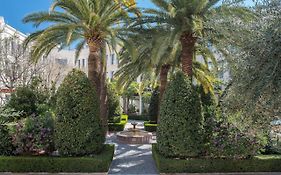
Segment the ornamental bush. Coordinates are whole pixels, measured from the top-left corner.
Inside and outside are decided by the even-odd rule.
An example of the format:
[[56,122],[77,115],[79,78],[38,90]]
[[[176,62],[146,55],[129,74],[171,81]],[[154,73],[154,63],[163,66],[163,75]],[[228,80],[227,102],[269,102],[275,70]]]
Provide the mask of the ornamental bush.
[[7,107],[14,109],[17,111],[22,112],[22,115],[20,116],[28,116],[37,113],[37,106],[36,108],[37,98],[35,92],[29,87],[18,87],[15,92],[11,94],[11,97],[8,103],[7,102]]
[[215,158],[220,158],[241,159],[250,158],[258,154],[259,151],[264,145],[261,139],[257,136],[250,133],[240,131],[238,128],[230,124],[225,124],[221,123],[218,127],[215,128],[212,139],[210,144],[211,152],[211,156]]
[[150,100],[149,111],[149,120],[152,121],[157,121],[157,120],[159,113],[159,90],[157,87],[153,92]]
[[202,135],[203,125],[202,127],[203,118],[201,112],[201,105],[199,97],[197,92],[195,88],[192,84],[190,79],[180,72],[178,72],[173,79],[169,84],[165,92],[163,100],[161,104],[160,111],[160,123],[157,129],[157,146],[159,151],[163,156],[168,157],[177,157],[182,158],[199,156],[201,152],[203,147]]
[[107,89],[108,105],[108,118],[110,122],[114,122],[114,118],[115,116],[119,116],[121,114],[121,110],[120,101],[119,97],[115,89],[114,84],[110,83],[107,84]]
[[204,120],[203,124],[204,132],[203,137],[205,146],[204,150],[206,155],[209,155],[210,153],[210,143],[213,136],[213,131],[216,125],[217,121],[219,117],[219,111],[216,105],[216,101],[214,95],[209,92],[207,94],[204,90],[202,85],[201,85],[197,87],[198,91],[199,95],[200,93],[200,98],[202,106],[202,112]]
[[53,116],[51,112],[45,112],[45,113],[38,116],[33,115],[28,117],[27,118],[17,122],[16,129],[13,138],[13,143],[16,149],[14,154],[22,155],[45,154],[51,154],[54,150],[54,137],[53,139],[54,123]]
[[105,140],[105,137],[99,113],[99,107],[98,98],[94,88],[84,72],[77,70],[73,70],[68,74],[59,88],[57,92],[57,96],[56,113],[57,118],[55,124],[55,143],[56,147],[61,155],[68,156],[78,156],[89,155],[101,152],[103,148],[103,144]]
[[13,153],[14,148],[12,144],[12,138],[10,134],[9,133],[8,129],[6,125],[0,125],[0,155],[12,155]]

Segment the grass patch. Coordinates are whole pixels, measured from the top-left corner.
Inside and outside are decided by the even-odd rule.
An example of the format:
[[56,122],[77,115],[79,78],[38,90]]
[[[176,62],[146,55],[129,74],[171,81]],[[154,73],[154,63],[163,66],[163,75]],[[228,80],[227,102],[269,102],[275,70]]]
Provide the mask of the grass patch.
[[252,159],[241,160],[211,159],[204,159],[196,158],[181,160],[183,159],[172,159],[166,158],[161,155],[157,152],[156,146],[157,145],[153,144],[152,149],[153,153],[153,157],[156,163],[159,172],[164,173],[203,173],[222,172],[220,173],[229,172],[281,172],[281,155],[263,155],[257,156]]
[[114,153],[114,145],[105,145],[104,151],[101,154],[91,157],[40,157],[36,156],[32,157],[33,156],[28,157],[22,156],[0,156],[0,172],[17,172],[21,173],[32,172],[47,172],[51,173],[64,172],[77,172],[75,173],[81,172],[85,173],[96,172],[108,172],[109,167],[111,163]]

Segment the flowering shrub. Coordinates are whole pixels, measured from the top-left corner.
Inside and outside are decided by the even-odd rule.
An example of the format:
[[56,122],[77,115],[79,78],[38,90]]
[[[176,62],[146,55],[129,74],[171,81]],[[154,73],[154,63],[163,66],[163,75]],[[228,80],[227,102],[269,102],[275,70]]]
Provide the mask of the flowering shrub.
[[263,147],[263,143],[261,139],[256,135],[252,133],[240,131],[238,128],[230,124],[227,124],[219,123],[217,127],[214,128],[213,134],[214,134],[212,139],[211,140],[210,144],[211,154],[212,157],[221,158],[234,158],[238,159],[243,158],[248,158],[252,157],[257,154],[259,150]]
[[13,151],[12,138],[10,135],[8,130],[6,126],[4,125],[0,125],[0,155],[11,155]]
[[54,149],[53,137],[54,125],[53,119],[51,113],[47,112],[43,115],[37,116],[34,115],[29,117],[24,120],[19,121],[16,126],[16,130],[13,139],[13,143],[16,148],[15,154],[47,154],[51,153]]

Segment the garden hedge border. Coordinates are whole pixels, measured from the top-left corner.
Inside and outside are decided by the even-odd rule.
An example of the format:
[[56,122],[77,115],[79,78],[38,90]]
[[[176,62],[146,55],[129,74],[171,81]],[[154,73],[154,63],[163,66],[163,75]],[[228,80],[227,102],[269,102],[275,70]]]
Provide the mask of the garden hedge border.
[[22,156],[0,156],[0,172],[13,172],[22,173],[33,172],[31,173],[39,172],[56,173],[60,172],[73,173],[81,173],[79,172],[88,173],[92,173],[97,172],[101,173],[104,172],[108,172],[114,153],[114,145],[105,145],[104,151],[100,154],[92,157],[49,157],[45,156],[45,157],[32,156],[28,157]]
[[129,119],[132,120],[146,121],[149,120],[149,116],[147,115],[139,115],[131,114],[130,116],[129,114]]
[[182,160],[165,158],[157,152],[156,144],[153,144],[152,147],[153,157],[156,163],[159,172],[164,173],[215,173],[238,172],[281,172],[281,155],[265,155],[257,156],[252,159],[244,160],[237,160],[215,159],[200,159],[198,158]]
[[150,121],[145,121],[144,123],[144,127],[145,131],[152,132],[156,132],[157,130],[157,124],[151,124]]
[[108,123],[108,130],[111,131],[123,131],[125,127],[126,123],[127,125],[128,119],[128,115],[124,115],[122,114],[120,118],[120,122],[118,123]]

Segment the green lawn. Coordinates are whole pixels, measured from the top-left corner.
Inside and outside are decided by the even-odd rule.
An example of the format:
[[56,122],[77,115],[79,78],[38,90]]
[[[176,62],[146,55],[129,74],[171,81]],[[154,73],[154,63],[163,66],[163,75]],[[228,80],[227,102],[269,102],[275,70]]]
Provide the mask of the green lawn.
[[0,156],[0,172],[22,172],[20,173],[29,172],[108,172],[114,153],[114,145],[105,145],[105,149],[101,154],[90,157],[40,157],[36,156],[32,157],[18,156]]
[[281,155],[263,155],[257,156],[252,159],[242,160],[237,160],[215,159],[204,159],[196,158],[181,160],[183,159],[172,159],[166,158],[159,154],[156,149],[156,145],[154,144],[152,149],[153,151],[153,156],[157,166],[159,172],[164,173],[195,173],[228,172],[281,172]]

